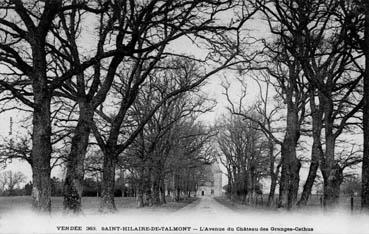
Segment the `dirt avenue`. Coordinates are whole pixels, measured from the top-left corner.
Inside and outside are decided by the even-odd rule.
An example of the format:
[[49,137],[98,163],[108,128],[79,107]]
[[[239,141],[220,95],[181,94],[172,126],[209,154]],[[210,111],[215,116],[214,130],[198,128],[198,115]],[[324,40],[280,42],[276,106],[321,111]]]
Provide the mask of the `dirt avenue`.
[[225,215],[234,213],[234,211],[218,202],[212,197],[207,197],[205,196],[181,209],[176,212],[179,213],[193,213],[191,212],[201,215],[208,214],[213,215],[220,214]]

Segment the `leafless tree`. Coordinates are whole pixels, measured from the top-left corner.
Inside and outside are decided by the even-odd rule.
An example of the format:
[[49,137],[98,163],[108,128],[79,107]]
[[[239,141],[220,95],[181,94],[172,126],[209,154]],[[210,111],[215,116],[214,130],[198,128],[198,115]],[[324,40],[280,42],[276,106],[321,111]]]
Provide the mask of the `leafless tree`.
[[66,38],[62,35],[57,35],[53,33],[62,22],[63,16],[67,15],[70,10],[78,8],[85,11],[94,12],[98,11],[96,4],[85,1],[65,1],[59,0],[26,2],[19,0],[7,0],[0,3],[1,17],[0,21],[1,27],[0,60],[3,70],[0,85],[2,94],[2,101],[17,99],[31,110],[33,118],[32,148],[31,153],[32,157],[33,183],[33,206],[36,210],[45,211],[50,211],[51,207],[50,192],[50,161],[52,150],[51,142],[52,128],[51,122],[52,116],[51,102],[55,91],[75,75],[93,65],[101,58],[111,56],[110,52],[84,59],[79,66],[75,66],[73,61],[69,59],[69,51],[65,49],[64,45]]
[[346,32],[345,36],[351,45],[359,55],[363,55],[365,60],[364,65],[359,62],[356,64],[361,71],[363,78],[363,121],[362,119],[363,127],[363,142],[364,146],[363,151],[362,174],[361,207],[367,211],[369,208],[369,139],[369,126],[368,122],[369,116],[369,49],[368,45],[369,41],[369,4],[365,1],[345,1],[340,4],[340,13],[341,25],[345,28]]
[[[268,150],[269,160],[269,171],[271,183],[270,188],[268,199],[268,206],[272,206],[274,202],[275,189],[278,183],[279,175],[281,164],[280,158],[278,157],[280,154],[280,150],[275,146],[278,146],[271,136],[268,134],[272,133],[274,134],[279,132],[281,130],[276,125],[281,122],[282,117],[280,112],[282,111],[283,105],[280,98],[277,93],[273,95],[273,87],[271,77],[268,73],[269,72],[261,71],[260,70],[254,78],[259,88],[259,97],[256,103],[253,107],[258,115],[261,117],[260,123],[263,123],[265,130],[261,129],[267,139]],[[244,82],[241,82],[244,88],[246,92],[247,87]]]
[[[225,60],[227,65],[231,65],[236,55],[227,49],[231,48],[230,38],[241,38],[238,31],[247,19],[253,15],[256,10],[248,7],[247,2],[237,1],[230,4],[226,1],[208,1],[204,4],[200,1],[191,1],[183,3],[175,2],[157,1],[141,2],[127,1],[119,2],[107,1],[98,8],[103,10],[95,11],[99,20],[97,58],[105,54],[106,47],[113,46],[118,53],[113,55],[112,59],[96,63],[90,74],[86,72],[77,74],[75,82],[65,83],[60,95],[64,98],[68,98],[78,103],[78,122],[75,128],[71,147],[71,151],[67,165],[67,177],[65,181],[65,208],[76,212],[80,210],[81,183],[83,176],[83,160],[85,155],[94,114],[104,101],[109,98],[110,87],[116,82],[120,83],[125,90],[121,104],[120,113],[113,121],[110,146],[106,146],[109,150],[115,151],[116,140],[118,136],[119,129],[127,111],[134,101],[142,83],[148,78],[151,71],[161,59],[167,56],[183,56],[175,52],[167,50],[169,43],[181,37],[186,36],[196,44],[199,39],[212,45],[207,62],[214,61],[212,65]],[[74,62],[78,67],[82,65],[80,61],[81,52],[76,44],[81,14],[79,9],[71,12],[68,16],[61,19],[62,31],[67,37],[66,43]],[[238,7],[236,11],[240,12],[231,25],[217,20],[213,21],[218,14],[225,11],[230,11]],[[120,76],[116,75],[126,69],[130,70],[130,74],[125,74]],[[211,73],[220,70],[221,65]],[[235,32],[229,36],[227,32]],[[115,152],[107,155],[117,155]],[[226,43],[218,43],[222,40]]]
[[362,183],[361,206],[368,211],[369,207],[369,142],[369,123],[368,125],[369,119],[369,50],[368,46],[369,42],[369,6],[368,2],[364,1],[364,3],[360,3],[364,6],[365,21],[364,26],[364,39],[361,41],[360,46],[364,52],[365,58],[364,88],[363,105],[363,122],[364,138],[363,140],[364,144],[364,148],[362,168]]
[[[32,162],[31,152],[32,144],[31,139],[31,135],[28,130],[28,133],[10,135],[9,137],[3,139],[0,145],[0,162],[4,167],[8,164],[12,163],[13,160],[17,160],[22,161],[28,163],[32,168],[33,160]],[[54,134],[52,138],[52,142],[53,150],[51,155],[50,164],[50,168],[52,169],[59,166],[62,166],[66,160],[66,157],[68,149],[64,146],[68,144],[65,140],[65,135],[58,137],[58,134]]]
[[169,182],[172,182],[171,190],[175,192],[175,200],[180,200],[182,194],[187,197],[190,197],[192,191],[196,193],[199,182],[204,174],[203,172],[204,168],[215,160],[213,152],[210,147],[212,147],[212,140],[215,134],[215,132],[202,124],[198,123],[193,119],[188,119],[177,125],[173,130],[172,136],[175,136],[169,156],[167,160],[166,172]]
[[26,178],[24,174],[21,172],[15,172],[8,170],[10,171],[5,171],[1,173],[0,174],[0,184],[1,192],[7,192],[11,194],[17,186],[18,186],[22,183],[25,182]]
[[[313,138],[312,161],[308,178],[306,182],[300,204],[305,204],[310,194],[319,163],[325,183],[324,195],[325,205],[330,206],[337,202],[339,194],[339,177],[338,162],[335,158],[335,152],[336,140],[347,127],[353,123],[349,122],[363,105],[358,93],[361,76],[356,73],[351,63],[352,50],[346,42],[345,36],[346,30],[337,23],[336,10],[340,4],[336,1],[328,1],[312,0],[303,2],[297,1],[272,1],[273,7],[264,6],[265,13],[269,18],[268,22],[273,33],[281,37],[281,43],[298,64],[309,83],[308,87],[310,94],[310,104],[313,128]],[[325,151],[322,151],[320,136],[324,124]]]
[[[129,101],[132,103],[121,103],[117,111],[118,115],[110,119],[116,119],[118,126],[112,125],[114,121],[110,122],[109,116],[103,109],[99,112],[100,120],[105,127],[99,130],[94,126],[94,133],[98,143],[101,148],[110,152],[111,149],[115,149],[113,158],[106,158],[107,156],[112,157],[111,154],[104,154],[104,160],[106,165],[104,169],[105,180],[104,185],[109,185],[110,187],[103,188],[102,209],[111,210],[115,210],[114,200],[112,192],[114,188],[114,173],[116,161],[116,157],[124,151],[129,145],[133,143],[135,138],[140,135],[145,127],[158,112],[163,105],[164,110],[167,102],[171,103],[172,98],[180,97],[188,91],[193,90],[201,83],[197,80],[199,73],[198,66],[189,60],[183,59],[176,59],[174,60],[164,61],[155,69],[145,83],[143,83],[139,90],[136,90],[137,94]],[[129,97],[130,87],[126,87],[123,78],[122,83],[117,86],[117,102],[120,103],[123,97]],[[145,103],[141,107],[139,114],[140,118],[132,127],[131,124],[130,114],[133,108],[140,103]],[[141,94],[144,98],[146,93],[157,94],[157,96],[148,96],[152,99],[141,99],[136,95]],[[167,111],[173,111],[173,115],[181,105],[177,105],[169,108],[166,112],[168,112],[168,116],[173,116]],[[104,143],[114,136],[114,146],[109,146]],[[149,147],[149,156],[154,152],[155,140],[151,145],[154,147]],[[145,72],[142,74],[135,74],[146,76]],[[125,135],[119,136],[122,132]],[[185,113],[187,107],[184,106]],[[104,198],[104,188],[106,195]],[[104,136],[107,140],[103,140]],[[109,177],[106,173],[110,173]],[[122,100],[127,102],[127,99]],[[141,153],[148,153],[144,151]]]
[[299,184],[299,172],[301,165],[296,153],[296,149],[301,133],[301,125],[305,118],[305,108],[307,99],[306,88],[306,79],[301,71],[301,67],[296,59],[295,60],[278,39],[275,43],[265,43],[265,47],[264,55],[261,62],[256,65],[253,69],[266,71],[272,79],[270,79],[276,91],[286,106],[286,115],[285,134],[283,140],[278,139],[273,133],[268,130],[263,120],[256,119],[249,115],[243,106],[234,104],[229,100],[231,112],[237,115],[243,116],[246,119],[256,122],[263,131],[277,144],[281,146],[281,173],[279,198],[278,207],[290,208],[294,205],[297,199],[297,195]]
[[266,152],[267,145],[263,143],[263,134],[256,122],[248,120],[244,120],[242,116],[232,115],[227,118],[225,117],[219,127],[218,145],[221,151],[221,161],[227,169],[228,183],[228,192],[232,199],[235,198],[241,199],[245,203],[254,204],[257,193],[260,192],[260,179],[266,176],[268,170],[266,166],[268,161],[268,154],[264,153]]

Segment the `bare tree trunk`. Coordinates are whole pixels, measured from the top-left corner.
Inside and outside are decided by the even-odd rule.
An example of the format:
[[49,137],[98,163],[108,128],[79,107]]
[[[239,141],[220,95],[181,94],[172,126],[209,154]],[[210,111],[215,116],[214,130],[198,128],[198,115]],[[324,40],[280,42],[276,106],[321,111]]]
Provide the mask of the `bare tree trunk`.
[[301,164],[299,160],[295,157],[291,163],[290,166],[291,167],[290,170],[291,174],[289,187],[288,200],[288,209],[290,209],[296,204],[297,200],[299,185],[300,178],[299,177],[299,173],[301,166]]
[[334,160],[335,140],[331,134],[326,137],[326,149],[323,162],[321,168],[323,176],[324,182],[324,207],[331,208],[337,205],[339,196],[340,176],[338,163]]
[[307,179],[305,184],[303,190],[301,197],[298,203],[298,206],[306,206],[311,193],[312,188],[317,174],[317,171],[319,167],[319,163],[323,156],[323,152],[321,144],[322,117],[322,110],[320,106],[315,103],[315,91],[313,88],[310,92],[310,102],[312,121],[312,128],[313,142],[311,156],[311,162]]
[[[298,111],[295,105],[292,101],[288,101],[287,108],[287,121],[286,134],[283,142],[281,146],[281,158],[282,167],[280,183],[280,189],[279,196],[278,207],[283,208],[291,209],[295,202],[297,198],[297,194],[299,185],[299,171],[301,166],[296,156],[296,147],[299,136],[299,130]],[[292,97],[287,99],[292,100]]]
[[364,99],[363,110],[363,123],[364,141],[363,139],[364,147],[363,151],[362,174],[362,180],[361,203],[361,207],[367,211],[369,210],[369,46],[368,48],[369,42],[369,4],[366,0],[364,3],[365,7],[365,17],[364,46],[363,50],[365,57],[365,67],[364,86],[363,101]]
[[[299,186],[299,171],[301,167],[301,163],[299,161],[296,157],[296,150],[293,145],[287,144],[286,146],[282,146],[282,157],[284,153],[285,159],[282,158],[282,170],[281,174],[280,185],[280,190],[278,207],[283,208],[291,209],[294,205],[297,199],[297,195]],[[283,162],[284,159],[288,162]]]
[[146,179],[145,183],[144,192],[145,197],[144,201],[145,205],[152,206],[153,204],[152,186],[152,169],[149,167],[147,170],[147,174],[145,175]]
[[161,204],[160,195],[160,172],[156,171],[159,169],[157,168],[153,169],[155,170],[153,174],[154,174],[152,183],[153,187],[152,201],[154,205],[159,205]]
[[115,212],[116,210],[115,202],[114,198],[115,180],[115,170],[116,164],[115,160],[114,155],[112,152],[108,151],[104,153],[103,172],[102,185],[102,189],[100,203],[100,212],[107,213]]
[[162,204],[166,204],[168,202],[166,202],[165,185],[164,178],[161,178],[160,183],[160,191],[161,197],[160,195],[161,202]]
[[232,174],[230,173],[232,173],[229,169],[228,172],[228,181],[227,192],[226,190],[227,194],[232,201],[233,197],[233,187],[232,182],[233,184],[232,178]]
[[243,166],[242,176],[243,180],[241,191],[242,199],[242,203],[250,204],[251,202],[252,189],[251,185],[252,186],[251,182],[252,182],[251,170],[245,170],[246,167]]
[[143,192],[142,188],[141,190],[140,188],[137,194],[137,207],[144,207]]
[[32,146],[32,161],[33,183],[32,196],[33,200],[32,205],[36,211],[44,211],[51,212],[51,182],[50,178],[51,168],[50,164],[52,148],[51,139],[51,110],[50,112],[51,95],[49,92],[47,82],[46,67],[45,36],[34,35],[35,43],[32,48],[33,60],[33,65],[35,72],[32,77],[34,97],[33,123]]
[[277,167],[277,172],[275,172],[275,164],[274,149],[274,145],[272,140],[270,138],[268,141],[268,145],[269,153],[268,151],[269,157],[269,171],[271,182],[270,190],[269,192],[267,206],[271,207],[274,201],[275,190],[276,188],[279,171],[279,167]]
[[335,159],[335,140],[336,142],[335,136],[333,133],[333,126],[334,120],[332,116],[333,108],[333,102],[331,96],[322,96],[322,101],[324,109],[325,115],[324,119],[325,129],[325,147],[324,160],[322,160],[322,164],[321,169],[323,175],[324,183],[324,205],[329,208],[333,207],[337,204],[339,195],[339,189],[340,183],[338,183],[339,177],[338,170],[339,166]]
[[317,173],[317,171],[319,167],[319,161],[322,154],[322,150],[321,147],[320,142],[316,142],[315,139],[312,148],[312,154],[311,152],[312,157],[308,175],[307,179],[303,188],[303,191],[300,199],[297,205],[300,206],[306,206],[309,198],[311,194],[311,192]]
[[177,202],[180,201],[180,197],[181,189],[178,187],[176,190],[176,198],[175,199]]
[[176,202],[180,201],[181,191],[181,187],[180,187],[181,185],[179,179],[180,178],[179,175],[175,175],[174,187],[175,191],[175,201],[178,201]]
[[256,196],[256,192],[255,189],[256,185],[255,170],[253,163],[253,162],[250,163],[249,176],[249,181],[250,179],[249,185],[248,192],[250,199],[251,203],[254,204],[255,204],[256,200],[255,201]]
[[284,146],[282,144],[282,153],[281,151],[282,159],[281,158],[282,166],[279,190],[278,206],[279,208],[283,208],[287,207],[288,202],[288,198],[289,176],[289,172],[287,166],[287,158],[283,156],[287,153],[283,153],[284,149],[283,150]]
[[269,193],[268,198],[267,206],[270,207],[272,206],[274,201],[275,191],[276,188],[278,175],[274,174],[273,174],[271,178],[271,184]]
[[96,196],[98,199],[99,195],[99,188],[100,190],[99,181],[99,172],[97,172],[96,175]]
[[269,194],[268,199],[268,203],[266,204],[270,207],[272,206],[275,200],[274,201],[276,186],[277,186],[279,173],[280,172],[281,162],[277,167],[276,171],[274,172],[273,173],[271,179],[271,185]]
[[186,179],[186,189],[187,197],[189,198],[191,197],[190,182],[190,173],[188,169],[187,168]]
[[337,206],[339,201],[340,187],[341,184],[343,180],[343,171],[338,164],[339,163],[335,163],[335,165],[330,169],[329,174],[325,176],[324,189],[324,206],[328,208],[333,208]]
[[[58,0],[51,0],[38,6],[38,12],[30,13],[35,9],[28,5],[30,1],[1,1],[1,8],[7,12],[1,16],[1,54],[0,58],[2,67],[7,67],[5,70],[1,67],[2,73],[1,80],[5,83],[1,85],[1,92],[10,91],[13,95],[12,99],[15,98],[19,99],[33,109],[32,118],[32,141],[31,160],[33,185],[32,192],[32,206],[35,211],[44,212],[51,212],[51,181],[50,176],[51,168],[50,164],[52,149],[51,136],[52,132],[51,123],[51,112],[50,108],[53,91],[51,83],[48,76],[49,69],[47,59],[53,57],[50,52],[50,47],[55,48],[52,43],[46,46],[46,37],[54,28],[53,23],[55,18],[59,13],[64,14],[59,10],[62,6],[62,1]],[[11,81],[4,76],[10,72],[21,79]],[[31,88],[25,82],[20,82],[25,75],[30,82]],[[11,33],[3,27],[9,27],[14,29]],[[6,97],[3,101],[8,101]]]
[[155,181],[153,185],[152,201],[153,204],[155,205],[159,205],[161,204],[160,195],[160,186],[159,188],[158,182]]
[[240,187],[239,181],[240,183],[239,175],[237,170],[238,170],[236,166],[233,166],[233,171],[232,169],[233,175],[233,183],[234,181],[232,188],[232,195],[234,199],[238,199],[240,194],[239,195]]
[[137,199],[136,197],[137,203],[137,207],[143,207],[144,205],[144,181],[143,170],[141,170],[141,177],[139,181],[139,184],[137,190]]
[[79,119],[72,138],[71,151],[68,157],[66,168],[67,168],[66,176],[64,184],[64,200],[63,204],[65,210],[75,212],[81,212],[81,202],[83,189],[84,167],[84,161],[89,140],[90,130],[90,124],[93,120],[93,112],[89,106],[88,103],[80,102],[79,106],[80,110],[80,114]]
[[50,163],[52,148],[51,144],[50,103],[50,97],[45,92],[45,87],[40,87],[36,84],[34,87],[34,104],[35,106],[33,114],[32,154],[32,170],[33,174],[32,205],[36,211],[47,212],[51,212],[51,183],[50,176],[51,170]]

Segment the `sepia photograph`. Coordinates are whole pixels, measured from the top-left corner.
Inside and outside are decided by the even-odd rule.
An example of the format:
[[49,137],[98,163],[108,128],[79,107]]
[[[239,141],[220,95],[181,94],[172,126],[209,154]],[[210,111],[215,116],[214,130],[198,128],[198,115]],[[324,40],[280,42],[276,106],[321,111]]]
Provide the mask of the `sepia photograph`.
[[363,0],[0,0],[0,234],[73,234],[184,233],[195,234],[230,233],[369,234],[369,1]]

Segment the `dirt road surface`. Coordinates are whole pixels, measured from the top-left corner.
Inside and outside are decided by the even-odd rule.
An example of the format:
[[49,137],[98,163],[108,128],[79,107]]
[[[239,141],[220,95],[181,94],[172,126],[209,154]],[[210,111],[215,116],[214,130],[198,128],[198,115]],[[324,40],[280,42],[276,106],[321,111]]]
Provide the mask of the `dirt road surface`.
[[234,211],[233,211],[229,208],[221,204],[211,197],[201,197],[201,198],[192,203],[177,211],[176,213],[183,214],[189,214],[193,213],[197,215],[204,215],[217,216],[222,215],[220,216],[226,215],[230,215],[234,214]]

